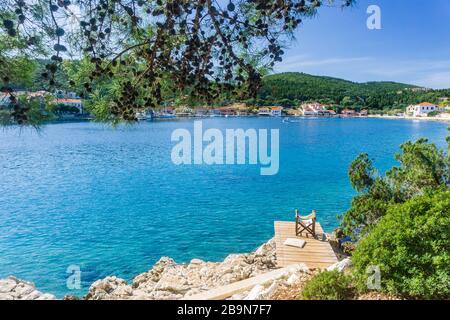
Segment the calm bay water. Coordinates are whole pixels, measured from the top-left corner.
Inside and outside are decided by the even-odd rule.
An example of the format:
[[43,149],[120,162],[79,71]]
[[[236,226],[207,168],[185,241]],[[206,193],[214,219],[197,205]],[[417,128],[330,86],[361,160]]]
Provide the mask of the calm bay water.
[[[273,236],[273,220],[293,218],[295,207],[304,213],[317,209],[319,221],[328,232],[339,224],[336,216],[348,209],[353,193],[347,177],[348,164],[361,152],[368,152],[380,170],[385,170],[395,164],[394,156],[400,144],[408,140],[426,137],[444,147],[447,125],[442,123],[375,119],[313,119],[284,124],[279,118],[213,118],[203,120],[203,128],[280,128],[280,170],[276,176],[260,176],[258,166],[175,166],[171,161],[171,132],[178,128],[192,129],[194,121],[153,122],[113,129],[104,125],[88,123],[53,124],[44,127],[42,131],[10,129],[0,133],[0,279],[11,274],[35,283],[40,290],[53,293],[61,297],[65,294],[84,294],[92,281],[114,274],[129,280],[134,276],[149,269],[162,255],[170,256],[178,262],[186,262],[193,258],[220,260],[230,253],[250,251]],[[82,273],[82,290],[70,290],[66,288],[67,268],[70,264],[80,266]]]

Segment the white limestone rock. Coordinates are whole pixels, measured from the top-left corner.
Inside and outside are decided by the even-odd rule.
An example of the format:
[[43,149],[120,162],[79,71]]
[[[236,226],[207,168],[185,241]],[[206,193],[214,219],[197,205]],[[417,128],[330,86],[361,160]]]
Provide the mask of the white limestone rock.
[[55,300],[56,298],[54,295],[38,291],[33,283],[21,280],[11,276],[5,279],[0,279],[0,300]]
[[195,258],[191,260],[190,263],[190,264],[195,265],[199,265],[204,263],[204,261],[200,259]]
[[272,239],[260,247],[255,252],[244,254],[230,254],[221,262],[208,262],[198,259],[192,259],[189,264],[177,264],[172,258],[162,257],[149,271],[136,276],[131,284],[127,284],[124,280],[110,277],[97,281],[92,284],[86,299],[178,299],[202,292],[261,274],[276,269],[275,241]]
[[352,264],[350,258],[347,258],[334,264],[328,267],[327,270],[330,271],[336,270],[340,272],[342,272],[350,267],[351,267]]

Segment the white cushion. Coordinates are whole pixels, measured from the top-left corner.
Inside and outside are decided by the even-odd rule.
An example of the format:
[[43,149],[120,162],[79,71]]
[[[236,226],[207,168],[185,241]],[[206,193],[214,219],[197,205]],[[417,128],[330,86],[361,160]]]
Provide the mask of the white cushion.
[[302,248],[305,246],[306,242],[305,240],[293,238],[289,238],[285,240],[284,245],[291,246],[295,247]]
[[301,220],[304,225],[309,226],[313,224],[313,223],[312,219],[307,219],[309,220]]

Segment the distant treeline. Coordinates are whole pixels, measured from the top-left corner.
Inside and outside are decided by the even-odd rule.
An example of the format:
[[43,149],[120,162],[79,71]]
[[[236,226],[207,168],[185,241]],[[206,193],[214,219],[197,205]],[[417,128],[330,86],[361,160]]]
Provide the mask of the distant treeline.
[[372,110],[395,109],[402,109],[409,105],[425,101],[438,104],[442,102],[442,98],[450,97],[450,89],[440,90],[432,90],[406,84],[393,82],[377,82],[357,83],[340,79],[328,77],[310,75],[302,73],[279,73],[281,74],[270,75],[265,77],[258,98],[255,102],[258,104],[292,106],[296,106],[305,101],[317,101],[325,104],[336,105],[352,108],[366,108]]

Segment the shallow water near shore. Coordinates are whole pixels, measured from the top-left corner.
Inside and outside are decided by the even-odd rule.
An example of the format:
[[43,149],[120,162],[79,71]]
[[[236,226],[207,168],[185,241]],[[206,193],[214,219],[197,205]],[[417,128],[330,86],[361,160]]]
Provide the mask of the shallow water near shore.
[[[293,220],[295,207],[305,214],[315,208],[320,222],[327,232],[338,226],[337,215],[346,211],[354,194],[347,176],[347,167],[360,152],[367,152],[381,171],[395,165],[394,155],[404,141],[426,137],[444,148],[448,124],[424,121],[369,119],[303,119],[293,123],[283,123],[281,118],[211,118],[203,120],[203,128],[280,129],[280,169],[276,176],[260,176],[260,165],[203,165],[175,166],[171,160],[171,133],[178,128],[193,129],[193,120],[149,122],[115,128],[93,123],[67,123],[46,125],[41,131],[11,129],[0,131],[0,278],[12,275],[35,283],[38,289],[61,297],[65,294],[83,295],[93,281],[112,274],[130,281],[134,276],[149,269],[162,256],[170,256],[178,262],[187,262],[193,258],[217,261],[232,253],[250,251],[273,236],[273,220]],[[66,285],[67,268],[72,265],[80,266],[82,285],[81,290],[69,290]]]

